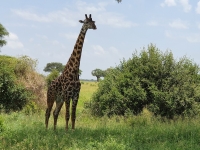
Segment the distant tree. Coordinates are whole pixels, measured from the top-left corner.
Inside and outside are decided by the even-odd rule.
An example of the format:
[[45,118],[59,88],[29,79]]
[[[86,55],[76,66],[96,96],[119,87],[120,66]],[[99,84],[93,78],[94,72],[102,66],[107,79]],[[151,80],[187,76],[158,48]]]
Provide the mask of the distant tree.
[[47,63],[46,67],[44,69],[45,72],[53,72],[51,71],[56,70],[61,73],[63,70],[65,66],[62,65],[64,64],[57,62],[53,62],[51,63]]
[[99,81],[100,77],[104,77],[105,76],[105,72],[103,70],[99,69],[96,69],[91,72],[92,74],[92,75],[97,77],[97,83]]
[[3,41],[4,37],[4,36],[8,36],[9,35],[8,31],[4,28],[2,24],[0,22],[0,47],[4,46],[4,44],[5,46],[7,42],[4,40]]
[[[43,71],[48,72],[52,72],[54,70],[59,71],[57,72],[62,73],[63,69],[64,71],[65,65],[61,64],[63,63],[55,62],[51,62],[53,63],[47,63],[47,64]],[[79,76],[81,76],[82,72],[83,71],[79,69]]]

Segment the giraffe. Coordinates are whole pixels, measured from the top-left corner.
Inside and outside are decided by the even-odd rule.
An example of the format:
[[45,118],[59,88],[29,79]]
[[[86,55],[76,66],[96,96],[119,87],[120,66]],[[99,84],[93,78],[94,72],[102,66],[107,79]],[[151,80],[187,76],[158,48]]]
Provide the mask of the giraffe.
[[47,91],[47,107],[45,116],[45,120],[46,128],[48,128],[48,123],[52,107],[54,103],[55,100],[56,102],[56,107],[53,113],[54,121],[54,130],[56,129],[57,121],[60,110],[63,104],[65,103],[66,111],[65,117],[66,123],[66,130],[68,130],[68,124],[70,116],[70,100],[72,99],[71,115],[72,129],[75,129],[76,109],[76,108],[78,101],[81,84],[79,78],[79,69],[83,45],[86,33],[88,29],[97,29],[95,23],[92,19],[90,14],[88,19],[87,14],[85,14],[85,19],[84,21],[80,20],[78,21],[83,24],[76,42],[72,53],[65,67],[63,72],[59,77],[52,81]]

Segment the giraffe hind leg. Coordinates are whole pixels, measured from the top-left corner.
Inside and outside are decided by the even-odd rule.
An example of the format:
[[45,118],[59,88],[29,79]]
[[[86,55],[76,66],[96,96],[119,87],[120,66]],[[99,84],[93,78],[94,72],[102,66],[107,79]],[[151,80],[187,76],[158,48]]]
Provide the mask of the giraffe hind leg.
[[65,101],[56,101],[56,107],[53,113],[54,119],[54,131],[56,128],[58,116],[64,102]]
[[46,128],[48,128],[48,124],[50,116],[50,115],[54,102],[55,101],[49,98],[47,98],[47,107],[45,117],[45,122]]
[[80,81],[77,81],[76,84],[76,91],[75,91],[73,96],[72,99],[72,113],[71,117],[72,125],[72,129],[75,129],[75,125],[76,115],[76,109],[79,97],[80,89],[81,89],[81,85]]
[[46,128],[48,128],[48,124],[50,116],[51,111],[55,100],[55,92],[52,92],[55,90],[50,86],[47,91],[47,107],[45,117],[45,122]]
[[75,125],[76,115],[76,109],[78,101],[79,95],[79,93],[77,93],[75,97],[74,95],[74,98],[72,100],[72,112],[71,119],[72,125],[72,129],[75,129]]

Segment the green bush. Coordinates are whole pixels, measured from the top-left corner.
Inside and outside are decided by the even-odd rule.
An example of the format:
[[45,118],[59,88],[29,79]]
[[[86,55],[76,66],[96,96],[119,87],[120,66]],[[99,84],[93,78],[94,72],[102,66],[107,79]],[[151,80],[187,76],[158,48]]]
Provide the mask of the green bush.
[[4,125],[4,121],[2,117],[0,115],[0,133],[4,131],[5,127]]
[[30,99],[31,98],[31,94],[30,92],[26,90],[24,86],[18,82],[17,78],[14,72],[16,59],[14,58],[3,56],[1,56],[0,61],[0,101],[1,109],[3,109],[7,112],[11,111],[11,110],[15,111],[17,110],[21,110]]
[[59,72],[58,71],[54,69],[46,78],[47,87],[48,86],[49,86],[53,80],[57,78],[59,76]]
[[26,74],[27,72],[34,71],[36,67],[37,63],[37,60],[34,60],[27,56],[22,56],[17,59],[15,64],[14,71],[17,76],[22,76]]
[[30,115],[36,113],[36,112],[40,112],[40,110],[38,106],[33,102],[29,102],[23,109],[23,111],[26,115]]
[[177,115],[189,115],[189,116],[198,114],[200,109],[199,105],[200,95],[199,97],[200,88],[199,71],[199,67],[185,56],[178,61],[175,60],[172,53],[167,51],[164,53],[151,44],[149,45],[147,50],[143,49],[138,55],[137,50],[128,61],[124,60],[118,66],[113,69],[110,69],[109,73],[105,76],[104,80],[99,83],[99,87],[96,93],[93,95],[92,100],[91,110],[94,115],[105,115],[103,114],[111,115],[115,114],[120,115],[124,115],[126,111],[130,111],[134,114],[139,114],[145,106],[154,114],[164,116],[162,117],[172,118]]

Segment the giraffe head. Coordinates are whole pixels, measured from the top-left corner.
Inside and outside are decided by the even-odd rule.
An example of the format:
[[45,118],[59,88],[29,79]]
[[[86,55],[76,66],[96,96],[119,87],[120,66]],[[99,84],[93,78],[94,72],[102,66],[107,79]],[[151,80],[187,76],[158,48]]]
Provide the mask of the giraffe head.
[[83,23],[83,27],[87,30],[88,29],[95,29],[93,30],[97,29],[95,23],[96,22],[92,20],[91,15],[90,13],[89,17],[88,19],[87,14],[85,14],[85,20],[84,21],[80,20],[78,21],[81,23]]

